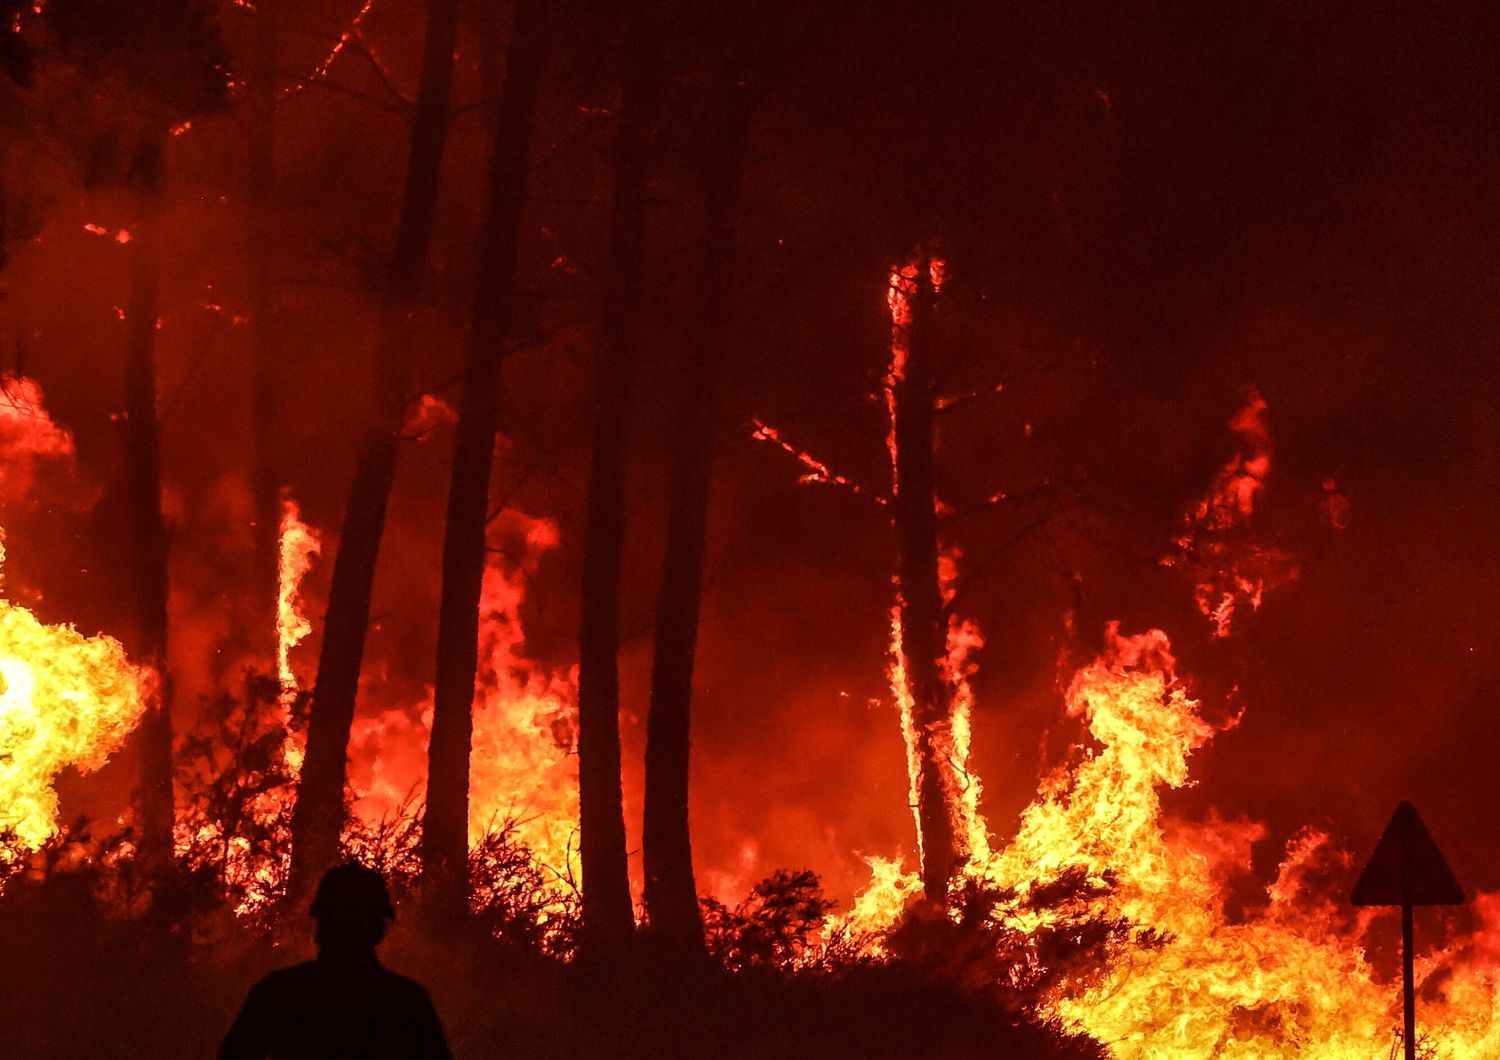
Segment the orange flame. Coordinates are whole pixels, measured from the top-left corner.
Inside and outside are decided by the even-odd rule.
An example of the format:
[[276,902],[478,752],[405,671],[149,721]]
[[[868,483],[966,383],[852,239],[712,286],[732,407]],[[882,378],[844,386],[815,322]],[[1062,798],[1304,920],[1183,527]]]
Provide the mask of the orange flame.
[[1293,576],[1289,556],[1243,539],[1270,470],[1271,440],[1266,414],[1268,405],[1257,389],[1251,388],[1243,406],[1228,423],[1240,442],[1239,451],[1216,475],[1206,496],[1186,511],[1183,530],[1175,541],[1180,553],[1163,561],[1170,565],[1187,565],[1198,571],[1196,597],[1200,610],[1212,624],[1214,637],[1228,637],[1237,609],[1245,604],[1253,611],[1261,606],[1265,590]]
[[36,381],[27,377],[7,373],[0,376],[0,457],[0,501],[18,501],[30,492],[40,463],[44,461],[71,461],[75,454],[74,441],[71,432],[55,423],[45,409],[43,390]]

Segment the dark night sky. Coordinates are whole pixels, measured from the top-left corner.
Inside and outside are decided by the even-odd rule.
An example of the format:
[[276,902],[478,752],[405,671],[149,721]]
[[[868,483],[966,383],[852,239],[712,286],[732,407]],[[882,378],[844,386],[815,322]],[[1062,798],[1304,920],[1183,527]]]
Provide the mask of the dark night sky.
[[[859,498],[798,483],[791,460],[748,439],[752,416],[774,423],[858,480],[881,482],[885,267],[911,238],[940,238],[953,277],[943,306],[943,379],[954,391],[1003,381],[1005,390],[946,417],[939,459],[945,497],[956,502],[1065,476],[1086,482],[1089,505],[1069,507],[986,565],[966,601],[988,637],[977,682],[976,757],[992,828],[1003,837],[1034,789],[1045,740],[1052,761],[1077,732],[1062,720],[1055,674],[1075,575],[1082,587],[1081,636],[1093,644],[1107,619],[1168,630],[1213,713],[1238,683],[1245,716],[1194,760],[1199,785],[1172,805],[1266,820],[1265,871],[1295,827],[1311,822],[1366,846],[1400,797],[1415,800],[1469,886],[1498,888],[1495,645],[1488,620],[1497,591],[1496,335],[1496,15],[1490,5],[1302,4],[943,4],[926,13],[882,3],[763,8],[762,36],[787,40],[763,72],[768,98],[753,132],[741,230],[742,269],[696,705],[695,842],[704,868],[733,874],[747,840],[759,847],[753,872],[808,863],[844,895],[861,875],[855,855],[912,847],[896,718],[881,705],[889,563],[882,518]],[[279,446],[288,482],[318,526],[337,524],[372,338],[365,268],[389,238],[403,141],[396,116],[316,85],[281,102],[279,320],[284,333]],[[597,319],[597,281],[608,178],[610,81],[574,43],[556,63],[537,143],[526,265],[529,319],[552,337],[515,355],[507,373],[505,482],[536,464],[516,503],[560,520],[565,545],[537,571],[530,644],[549,663],[571,661],[586,432],[582,395]],[[242,300],[241,117],[231,110],[174,141],[168,314],[162,331],[167,473],[178,538],[179,671],[199,687],[225,629],[245,544],[232,532],[247,414],[243,329],[213,327],[201,304]],[[25,585],[47,586],[49,615],[109,628],[108,487],[119,457],[114,425],[126,259],[117,246],[80,230],[84,221],[121,225],[126,206],[106,189],[81,189],[58,159],[13,151],[6,165],[42,221],[0,276],[0,347],[24,338],[26,366],[79,437],[83,473],[101,497],[96,519],[18,512],[12,561]],[[1252,383],[1267,397],[1275,456],[1256,534],[1300,558],[1300,579],[1273,591],[1231,644],[1211,644],[1184,574],[1158,565],[1180,514],[1234,450],[1226,422]],[[665,445],[698,205],[687,158],[699,115],[691,80],[671,98],[656,144],[648,310],[654,353],[642,372],[626,625],[649,617],[662,522]],[[370,669],[398,695],[417,691],[430,669],[447,434],[407,447],[380,584]],[[484,145],[472,111],[455,124],[420,354],[424,387],[450,380],[461,349]],[[366,29],[401,82],[414,80],[414,5],[377,6]],[[954,525],[953,540],[973,562],[992,554],[1039,510],[1024,503]],[[312,69],[350,5],[316,0],[288,48],[288,71]],[[649,637],[634,638],[626,662],[629,719],[643,714]],[[1335,532],[1319,508],[1330,477],[1350,501],[1349,528]],[[333,68],[337,84],[378,93],[367,65],[350,56]],[[477,41],[460,51],[460,102],[478,94]]]

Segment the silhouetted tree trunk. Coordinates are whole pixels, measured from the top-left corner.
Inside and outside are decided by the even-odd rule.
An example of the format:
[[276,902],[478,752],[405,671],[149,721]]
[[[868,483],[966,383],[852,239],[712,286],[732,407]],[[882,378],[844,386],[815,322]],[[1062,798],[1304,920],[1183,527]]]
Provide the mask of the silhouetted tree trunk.
[[168,672],[168,542],[161,504],[161,471],[155,351],[159,308],[159,217],[164,165],[164,142],[155,138],[139,147],[131,177],[140,194],[140,213],[133,231],[132,275],[128,309],[125,390],[129,525],[136,617],[132,650],[137,660],[153,666],[161,677],[139,729],[141,814],[139,855],[148,873],[170,873],[172,865],[174,811],[173,790],[173,744],[170,678]]
[[427,793],[422,846],[425,899],[432,908],[447,914],[462,913],[467,897],[467,830],[480,597],[485,564],[489,493],[496,437],[501,365],[512,309],[522,215],[528,183],[528,151],[535,100],[544,65],[543,31],[551,0],[518,0],[512,23],[505,85],[497,102],[489,198],[478,244],[480,264],[453,458],[444,543],[433,722],[429,750]]
[[253,573],[249,616],[249,645],[266,645],[274,653],[278,565],[279,489],[273,434],[276,384],[276,349],[270,239],[275,183],[274,179],[277,31],[277,6],[269,0],[259,0],[253,17],[248,98],[249,131],[247,244],[249,271],[248,294],[252,420],[251,487],[253,510]]
[[372,422],[361,448],[345,509],[333,571],[298,798],[293,814],[290,895],[300,897],[336,858],[343,823],[348,741],[354,713],[376,565],[396,462],[399,429],[409,383],[413,319],[431,239],[450,104],[458,0],[429,0],[420,86],[412,127],[406,184],[389,271],[382,291],[383,331],[378,344]]
[[948,881],[965,859],[966,838],[956,826],[951,733],[953,692],[947,671],[946,619],[939,576],[934,474],[934,401],[930,320],[934,298],[929,259],[921,255],[906,293],[909,318],[895,328],[892,375],[895,478],[892,511],[896,535],[902,650],[918,763],[916,791],[924,890],[930,901],[945,903]]
[[618,666],[619,628],[619,589],[625,528],[625,477],[630,393],[634,364],[640,355],[645,151],[660,88],[644,5],[629,10],[625,47],[626,70],[618,119],[611,226],[604,275],[604,324],[594,380],[592,458],[588,484],[581,598],[582,616],[579,641],[580,848],[586,944],[598,953],[625,943],[634,929],[622,804]]
[[658,608],[646,752],[643,858],[646,917],[652,936],[674,950],[692,954],[703,951],[704,937],[692,861],[689,809],[690,725],[692,683],[702,592],[719,379],[727,355],[726,334],[733,303],[740,158],[748,110],[744,91],[729,70],[715,72],[716,102],[704,165],[704,228],[698,274],[691,360],[683,379],[675,442],[671,500]]
[[[0,271],[3,271],[9,262],[8,249],[11,227],[9,206],[5,181],[0,179]],[[9,143],[0,138],[0,175],[6,171],[6,163]]]

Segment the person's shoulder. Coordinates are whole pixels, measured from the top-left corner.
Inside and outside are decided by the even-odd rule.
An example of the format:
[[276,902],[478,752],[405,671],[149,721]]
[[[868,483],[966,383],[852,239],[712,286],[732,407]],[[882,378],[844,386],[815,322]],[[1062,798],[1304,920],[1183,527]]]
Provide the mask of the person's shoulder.
[[382,967],[382,981],[384,986],[393,996],[397,996],[405,1000],[430,1002],[430,996],[426,988],[414,979],[404,976],[389,969]]
[[316,962],[308,961],[274,970],[257,982],[253,990],[261,993],[277,994],[287,990],[295,989],[317,975]]

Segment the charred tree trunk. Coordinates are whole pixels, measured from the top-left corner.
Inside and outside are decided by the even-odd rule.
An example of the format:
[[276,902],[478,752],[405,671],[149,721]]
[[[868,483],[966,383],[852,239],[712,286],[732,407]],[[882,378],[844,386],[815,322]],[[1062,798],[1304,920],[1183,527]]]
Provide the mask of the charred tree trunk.
[[255,11],[251,51],[251,75],[248,94],[249,141],[247,243],[249,270],[248,295],[251,384],[251,487],[253,510],[252,589],[248,620],[252,625],[245,643],[267,645],[274,657],[278,562],[279,491],[274,440],[276,349],[270,239],[274,193],[276,26],[276,6],[269,0],[260,0]]
[[343,823],[348,741],[353,719],[376,566],[397,454],[398,436],[409,381],[413,320],[434,223],[442,155],[447,133],[458,10],[458,0],[429,0],[420,87],[412,126],[406,183],[393,253],[381,298],[385,324],[378,344],[373,419],[362,445],[345,509],[333,571],[298,797],[293,816],[290,895],[298,899],[336,858]]
[[934,293],[929,260],[923,255],[916,260],[915,275],[895,281],[906,284],[906,320],[897,323],[892,378],[894,489],[892,511],[897,543],[899,608],[902,637],[902,660],[911,707],[912,735],[917,766],[915,789],[922,854],[922,875],[925,895],[933,902],[945,903],[949,880],[966,858],[963,849],[967,839],[958,828],[951,756],[953,691],[947,671],[946,621],[939,575],[934,463],[934,399],[930,324]]
[[741,150],[747,113],[742,90],[727,72],[716,87],[721,97],[704,167],[705,216],[697,289],[697,321],[689,341],[694,345],[680,400],[668,527],[656,621],[655,651],[647,735],[643,840],[644,896],[650,935],[670,949],[689,954],[702,953],[704,937],[693,868],[689,814],[690,727],[693,676],[703,580],[719,378],[726,356],[726,338],[733,301],[736,240],[735,230]]
[[514,14],[504,87],[497,103],[489,199],[479,241],[479,273],[453,457],[443,555],[433,723],[429,749],[427,793],[422,842],[425,899],[432,909],[446,915],[462,914],[467,899],[467,826],[480,599],[486,556],[489,491],[496,437],[501,365],[511,315],[522,215],[528,184],[528,149],[535,100],[543,69],[543,32],[550,0],[519,0]]
[[163,178],[164,142],[157,138],[139,148],[133,174],[141,196],[140,216],[134,231],[131,288],[128,311],[125,387],[129,523],[136,615],[133,651],[138,660],[152,666],[160,677],[153,700],[140,725],[138,741],[141,758],[140,791],[140,858],[149,874],[170,873],[172,866],[174,810],[173,783],[173,736],[170,713],[171,688],[168,670],[168,541],[161,503],[160,437],[157,410],[156,339],[159,310],[159,210]]
[[604,327],[594,382],[592,456],[588,485],[581,599],[582,615],[579,642],[580,851],[583,881],[583,914],[587,945],[595,952],[606,952],[627,942],[634,930],[622,802],[618,667],[619,629],[619,590],[625,529],[625,482],[628,410],[634,365],[640,354],[644,218],[645,147],[656,104],[658,71],[654,67],[645,17],[639,8],[630,11],[626,44],[627,69],[618,119],[611,226],[604,278]]

